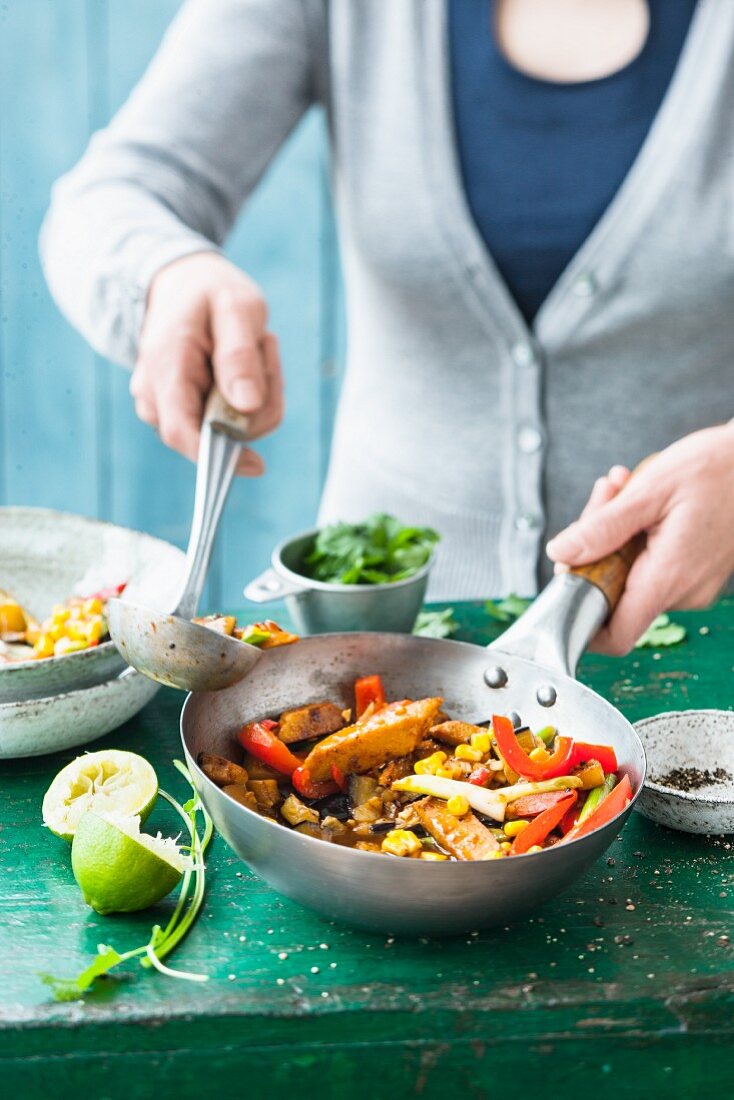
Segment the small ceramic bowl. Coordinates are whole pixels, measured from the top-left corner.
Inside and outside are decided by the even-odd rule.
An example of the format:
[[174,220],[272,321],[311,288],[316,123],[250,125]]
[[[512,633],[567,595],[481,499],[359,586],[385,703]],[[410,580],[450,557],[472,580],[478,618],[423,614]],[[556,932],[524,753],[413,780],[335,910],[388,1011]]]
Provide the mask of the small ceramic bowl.
[[11,759],[49,754],[84,745],[110,732],[134,717],[153,697],[159,689],[159,685],[131,669],[126,669],[120,676],[87,689],[59,694],[45,698],[0,704],[0,759]]
[[308,578],[299,571],[318,531],[314,529],[282,541],[274,550],[271,559],[272,567],[248,584],[244,591],[245,598],[257,604],[283,600],[296,629],[300,634],[317,634],[338,632],[371,631],[406,633],[411,631],[424,600],[429,572],[435,559],[435,550],[423,567],[404,580],[376,585],[348,585],[322,582]]
[[734,833],[734,711],[692,710],[664,713],[636,722],[635,727],[644,745],[648,763],[647,778],[635,808],[653,821],[677,830],[691,833],[720,835]]

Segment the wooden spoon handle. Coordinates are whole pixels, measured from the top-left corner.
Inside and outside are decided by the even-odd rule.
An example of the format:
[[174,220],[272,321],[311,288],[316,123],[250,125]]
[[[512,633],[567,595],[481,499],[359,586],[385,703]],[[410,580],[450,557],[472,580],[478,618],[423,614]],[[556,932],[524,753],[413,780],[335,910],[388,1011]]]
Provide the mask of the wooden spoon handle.
[[241,443],[247,442],[249,438],[250,417],[236,410],[226,401],[217,387],[213,386],[208,396],[205,407],[203,421],[214,429]]
[[[647,541],[645,532],[640,532],[619,549],[608,555],[598,561],[571,568],[570,572],[575,575],[582,576],[601,590],[607,600],[611,613],[615,610],[624,590],[629,572],[636,559],[645,547]],[[633,471],[631,476],[636,476],[641,470],[656,455],[652,454],[642,460]]]

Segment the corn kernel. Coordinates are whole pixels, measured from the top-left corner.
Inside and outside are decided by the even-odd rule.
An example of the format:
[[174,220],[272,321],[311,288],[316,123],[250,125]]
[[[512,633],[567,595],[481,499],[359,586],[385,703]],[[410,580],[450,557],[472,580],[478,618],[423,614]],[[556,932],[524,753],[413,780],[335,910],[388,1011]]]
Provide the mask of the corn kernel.
[[502,842],[500,845],[500,850],[506,854],[509,855],[512,849],[512,844],[509,842]]
[[52,612],[52,622],[57,623],[65,623],[69,618],[71,613],[69,608],[65,607],[62,605],[55,605]]
[[446,808],[449,813],[457,817],[463,817],[469,810],[469,804],[467,799],[462,795],[454,795],[446,801]]
[[420,859],[428,861],[444,861],[448,859],[447,855],[441,853],[423,850],[420,855]]
[[452,766],[440,766],[434,770],[434,774],[439,777],[449,779],[453,779],[456,777],[455,770]]
[[504,824],[504,833],[509,837],[516,837],[526,829],[529,824],[528,820],[520,819],[508,821]]
[[482,753],[478,750],[466,744],[460,744],[456,747],[454,755],[455,755],[457,759],[466,760],[474,762],[480,761],[482,757]]
[[408,856],[421,851],[422,847],[421,842],[412,831],[396,829],[387,833],[383,840],[381,845],[382,851],[398,856]]
[[440,774],[439,770],[447,759],[447,754],[441,751],[437,751],[430,756],[416,762],[414,771],[418,774]]
[[54,639],[50,637],[48,633],[42,633],[34,647],[34,657],[39,658],[46,658],[54,655]]
[[85,640],[73,640],[69,638],[61,638],[54,643],[54,656],[61,656],[73,652],[80,651],[87,648]]
[[501,849],[497,849],[487,853],[484,857],[485,860],[492,860],[496,859],[507,858],[505,853]]
[[472,748],[478,751],[483,755],[489,754],[490,748],[490,737],[487,732],[473,734],[471,737],[470,742]]
[[84,601],[82,608],[83,612],[88,615],[102,615],[103,611],[103,605],[100,599],[96,597],[92,597]]
[[538,746],[529,753],[529,757],[533,762],[544,763],[550,759],[550,755],[544,746]]
[[528,854],[532,854],[537,853],[543,851],[542,846],[538,845],[532,845],[528,850]]

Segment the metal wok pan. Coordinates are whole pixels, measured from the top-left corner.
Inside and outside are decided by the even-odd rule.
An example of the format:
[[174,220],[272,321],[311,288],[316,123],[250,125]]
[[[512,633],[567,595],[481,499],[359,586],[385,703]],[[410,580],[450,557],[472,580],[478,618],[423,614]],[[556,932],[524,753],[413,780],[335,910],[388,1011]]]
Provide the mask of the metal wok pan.
[[428,863],[350,849],[305,836],[258,815],[226,796],[195,764],[200,751],[238,758],[236,732],[245,721],[326,698],[351,707],[354,680],[361,675],[380,672],[389,698],[443,695],[448,714],[474,723],[514,709],[534,729],[551,723],[567,735],[614,745],[621,770],[629,775],[635,802],[645,779],[645,757],[641,742],[631,724],[605,700],[572,678],[580,655],[619,597],[628,564],[620,554],[614,560],[585,570],[592,577],[572,573],[556,576],[527,613],[489,648],[464,643],[381,633],[331,634],[304,639],[295,646],[267,651],[247,679],[222,692],[189,695],[181,715],[181,737],[194,784],[225,841],[252,869],[281,893],[332,918],[373,929],[406,934],[452,934],[518,919],[570,885],[609,847],[632,809],[632,805],[611,822],[579,840],[532,855],[487,862]]

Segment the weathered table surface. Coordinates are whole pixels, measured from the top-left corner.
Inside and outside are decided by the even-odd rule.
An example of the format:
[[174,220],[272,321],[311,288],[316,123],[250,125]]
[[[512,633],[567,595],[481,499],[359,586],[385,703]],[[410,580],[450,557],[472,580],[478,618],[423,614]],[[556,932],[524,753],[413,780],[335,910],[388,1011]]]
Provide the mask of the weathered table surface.
[[[203,916],[171,964],[211,975],[203,986],[171,980],[132,964],[80,1003],[54,1004],[37,972],[76,973],[103,940],[122,950],[144,942],[152,914],[101,918],[85,907],[71,875],[68,848],[40,827],[40,804],[47,782],[74,753],[2,764],[0,836],[0,1082],[7,1097],[197,1095],[272,1097],[433,1096],[547,1095],[555,1099],[575,1087],[596,1097],[731,1095],[734,1066],[734,975],[730,942],[734,878],[729,840],[674,834],[635,815],[609,853],[579,883],[523,923],[450,941],[399,940],[335,925],[278,896],[254,877],[216,837],[209,860],[209,892]],[[586,657],[580,675],[634,719],[664,710],[697,707],[731,708],[734,701],[734,601],[725,601],[711,611],[675,616],[688,625],[688,640],[673,649],[637,652],[623,660]],[[185,785],[169,763],[179,752],[177,721],[181,697],[166,690],[135,720],[97,744],[143,752],[156,765],[162,786],[183,797]],[[478,603],[457,607],[462,638],[484,643],[497,633]],[[160,804],[148,824],[174,833],[173,813]]]

